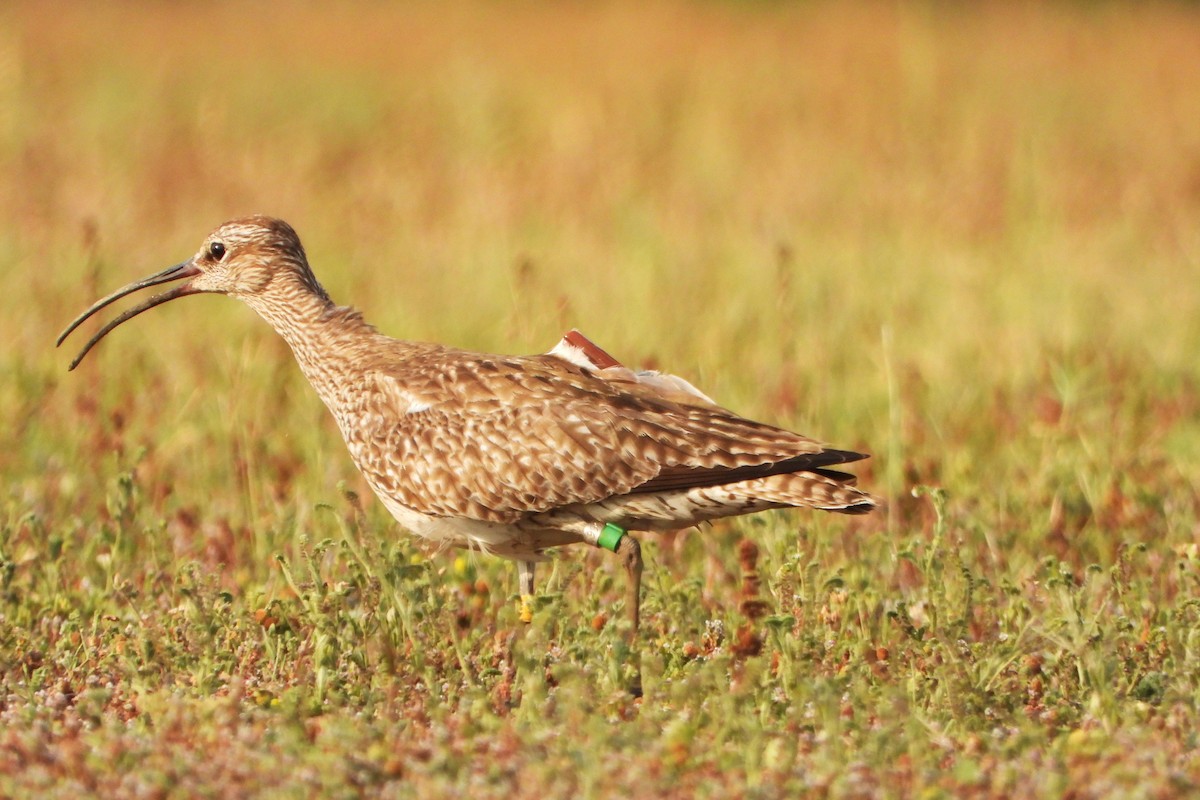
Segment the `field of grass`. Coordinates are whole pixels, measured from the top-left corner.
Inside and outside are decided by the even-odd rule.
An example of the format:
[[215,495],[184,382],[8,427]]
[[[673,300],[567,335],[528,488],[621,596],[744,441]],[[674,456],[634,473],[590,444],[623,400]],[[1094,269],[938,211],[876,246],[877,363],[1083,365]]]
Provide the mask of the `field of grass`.
[[[1040,797],[1177,797],[1200,790],[1200,7],[1159,4],[608,3],[586,4],[118,4],[5,4],[0,13],[0,472],[0,797]],[[221,220],[256,211],[283,216],[298,229],[324,286],[390,334],[502,352],[541,352],[575,326],[627,361],[676,371],[739,412],[875,455],[857,471],[886,509],[865,519],[799,512],[764,515],[643,541],[647,560],[642,638],[631,648],[624,633],[622,569],[606,554],[575,547],[540,572],[542,592],[532,625],[517,621],[514,568],[498,559],[429,552],[397,528],[354,470],[334,425],[275,335],[244,306],[221,297],[186,298],[122,326],[73,374],[52,341],[64,324],[101,294],[187,257]]]

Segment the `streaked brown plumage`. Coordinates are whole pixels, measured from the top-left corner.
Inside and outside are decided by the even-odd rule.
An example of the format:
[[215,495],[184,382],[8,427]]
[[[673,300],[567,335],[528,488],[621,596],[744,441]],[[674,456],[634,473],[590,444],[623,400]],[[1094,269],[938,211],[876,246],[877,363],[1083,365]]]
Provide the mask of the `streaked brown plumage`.
[[[335,306],[312,273],[296,232],[282,220],[259,216],[235,220],[218,227],[191,259],[122,289],[94,304],[60,335],[59,342],[94,312],[137,289],[185,278],[189,280],[124,313],[98,331],[71,365],[72,370],[102,336],[148,308],[187,294],[216,292],[242,299],[276,329],[290,345],[303,372],[333,414],[357,466],[394,516],[413,533],[445,544],[477,548],[520,561],[522,593],[532,593],[533,565],[547,547],[596,540],[606,522],[627,530],[672,530],[712,519],[781,507],[807,507],[858,514],[875,507],[871,496],[853,487],[853,477],[827,468],[866,457],[857,453],[830,449],[807,437],[736,416],[676,376],[632,372],[574,331],[548,354],[522,357],[479,354],[435,344],[403,341],[381,335],[352,308]],[[626,535],[615,548],[631,574],[630,611],[636,628],[641,560],[636,540]]]

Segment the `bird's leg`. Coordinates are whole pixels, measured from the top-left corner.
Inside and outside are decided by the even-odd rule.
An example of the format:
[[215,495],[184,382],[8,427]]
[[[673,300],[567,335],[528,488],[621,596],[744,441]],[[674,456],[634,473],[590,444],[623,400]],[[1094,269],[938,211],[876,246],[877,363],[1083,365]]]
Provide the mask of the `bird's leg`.
[[629,592],[627,604],[632,625],[632,632],[636,636],[639,627],[640,587],[643,565],[639,542],[618,525],[607,523],[602,526],[596,523],[591,529],[585,532],[584,537],[587,541],[595,546],[609,550],[621,558],[629,577]]
[[627,605],[631,626],[628,638],[628,660],[626,676],[628,681],[627,689],[635,697],[643,697],[639,649],[636,644],[639,636],[640,612],[640,589],[643,567],[640,543],[636,538],[626,533],[617,542],[613,552],[621,559],[629,578]]
[[622,537],[615,552],[621,558],[629,577],[628,601],[627,602],[634,636],[638,634],[640,614],[640,586],[643,568],[640,544],[636,538],[627,534]]
[[641,697],[643,693],[641,680],[640,657],[637,642],[640,618],[640,588],[643,566],[640,543],[621,527],[613,523],[587,525],[582,537],[592,545],[609,550],[620,558],[627,572],[629,580],[627,607],[631,623],[631,627],[625,653],[629,659],[626,669],[630,682],[627,690],[636,697]]
[[518,561],[519,590],[519,617],[522,622],[527,624],[532,622],[533,606],[535,562],[531,561]]

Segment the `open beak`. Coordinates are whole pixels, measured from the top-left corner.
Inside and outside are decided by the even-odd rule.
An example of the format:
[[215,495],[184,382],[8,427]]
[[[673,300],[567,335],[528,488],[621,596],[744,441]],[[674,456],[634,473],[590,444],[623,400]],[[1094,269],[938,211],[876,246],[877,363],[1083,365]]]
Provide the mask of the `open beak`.
[[[99,300],[74,320],[58,337],[56,345],[61,345],[68,335],[86,320],[98,311],[125,296],[139,290],[165,283],[198,275],[200,271],[189,259],[156,274],[130,284]],[[85,345],[69,366],[69,370],[74,370],[90,350],[108,333],[123,323],[149,309],[173,299],[202,291],[192,287],[188,282],[151,297],[144,302],[127,310],[100,329]]]

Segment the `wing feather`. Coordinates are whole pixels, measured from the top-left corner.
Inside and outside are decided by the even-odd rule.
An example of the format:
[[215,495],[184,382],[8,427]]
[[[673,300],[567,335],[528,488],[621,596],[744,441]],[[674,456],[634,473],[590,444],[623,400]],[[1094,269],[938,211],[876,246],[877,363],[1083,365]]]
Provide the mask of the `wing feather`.
[[827,449],[811,438],[744,418],[697,398],[694,403],[634,382],[609,382],[592,370],[553,356],[498,357],[430,346],[425,358],[387,359],[368,372],[358,420],[342,427],[353,450],[352,435],[361,440],[358,461],[371,480],[409,508],[427,514],[507,522],[569,504],[590,503],[625,494],[714,485],[857,460],[861,454]]

